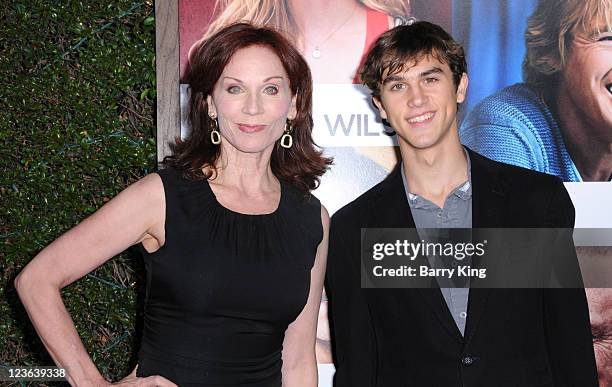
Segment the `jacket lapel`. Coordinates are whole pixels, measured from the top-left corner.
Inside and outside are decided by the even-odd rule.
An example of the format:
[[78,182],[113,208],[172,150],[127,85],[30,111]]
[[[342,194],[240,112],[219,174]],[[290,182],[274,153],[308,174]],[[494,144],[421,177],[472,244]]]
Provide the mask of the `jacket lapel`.
[[377,225],[377,227],[402,228],[416,228],[405,193],[401,173],[399,162],[393,170],[381,184],[379,193],[371,208],[372,214],[372,220],[371,224]]
[[[401,174],[401,170],[398,164],[382,184],[379,196],[375,206],[371,209],[375,212],[373,217],[374,221],[373,224],[380,225],[379,227],[400,228],[416,228],[406,196],[405,190]],[[451,315],[436,281],[432,279],[430,285],[431,286],[414,289],[401,289],[402,296],[410,297],[414,295],[415,289],[419,294],[429,305],[433,313],[450,335],[461,341],[463,340],[462,336]]]
[[[485,228],[497,228],[504,227],[506,218],[505,191],[504,185],[502,181],[498,179],[491,167],[490,161],[476,153],[468,149],[470,156],[472,171],[472,199],[473,203],[472,224],[474,229]],[[487,301],[491,292],[490,288],[476,288],[470,289],[468,305],[468,318],[466,322],[465,337],[466,346],[474,335],[485,309]],[[486,254],[482,257],[473,257],[473,266],[479,266],[482,258],[486,259]]]

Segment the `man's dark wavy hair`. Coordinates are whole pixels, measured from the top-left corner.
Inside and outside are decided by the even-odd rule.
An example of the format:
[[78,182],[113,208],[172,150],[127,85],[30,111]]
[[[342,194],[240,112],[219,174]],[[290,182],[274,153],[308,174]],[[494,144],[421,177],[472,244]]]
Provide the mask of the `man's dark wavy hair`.
[[458,87],[463,73],[467,73],[467,65],[463,47],[453,39],[451,35],[439,26],[425,21],[420,21],[407,25],[398,26],[382,34],[377,40],[368,53],[361,72],[361,80],[371,91],[374,98],[380,98],[380,88],[384,80],[383,78],[406,70],[406,66],[411,66],[427,56],[431,56],[443,63],[448,64],[452,72],[454,85]]

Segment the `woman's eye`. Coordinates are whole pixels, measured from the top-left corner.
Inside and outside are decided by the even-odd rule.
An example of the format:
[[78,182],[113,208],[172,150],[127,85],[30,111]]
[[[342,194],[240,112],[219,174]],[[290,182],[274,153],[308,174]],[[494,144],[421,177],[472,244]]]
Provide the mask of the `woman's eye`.
[[227,88],[227,92],[231,94],[236,94],[240,92],[241,90],[242,89],[238,86],[231,86]]
[[278,88],[275,86],[267,86],[264,90],[265,93],[270,95],[274,95],[278,94]]

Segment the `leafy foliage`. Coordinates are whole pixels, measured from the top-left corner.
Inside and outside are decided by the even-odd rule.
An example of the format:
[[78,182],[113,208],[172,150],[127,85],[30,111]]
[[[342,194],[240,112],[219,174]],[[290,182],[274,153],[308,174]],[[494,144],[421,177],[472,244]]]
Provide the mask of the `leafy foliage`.
[[[0,8],[0,195],[0,366],[53,365],[52,361],[34,331],[14,289],[13,281],[18,272],[46,245],[97,209],[129,184],[153,170],[156,166],[154,110],[155,90],[155,59],[153,1],[112,0],[106,1],[84,0],[6,0]],[[140,293],[137,287],[142,271],[139,259],[125,252],[63,290],[63,298],[87,349],[104,376],[112,380],[129,373],[138,339],[136,325]]]

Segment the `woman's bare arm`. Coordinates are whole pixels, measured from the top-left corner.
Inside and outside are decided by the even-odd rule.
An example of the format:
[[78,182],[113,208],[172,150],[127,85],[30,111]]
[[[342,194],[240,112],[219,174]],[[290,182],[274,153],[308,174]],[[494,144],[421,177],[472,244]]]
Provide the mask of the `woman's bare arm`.
[[[96,368],[81,342],[73,322],[64,305],[60,293],[61,289],[90,272],[130,246],[142,242],[151,250],[159,248],[164,242],[165,201],[163,185],[159,175],[151,174],[130,186],[92,215],[57,239],[40,252],[23,270],[15,279],[15,286],[29,316],[43,343],[58,366],[66,369],[68,382],[74,386],[103,386],[108,384]],[[138,385],[174,385],[160,377],[138,379]],[[131,377],[132,382],[137,380]]]
[[317,320],[322,293],[326,264],[329,228],[329,216],[326,209],[321,205],[321,216],[324,234],[321,242],[318,246],[314,265],[311,271],[311,283],[309,295],[306,305],[295,321],[289,325],[285,333],[282,356],[283,360],[282,373],[282,383],[284,387],[316,387],[318,378],[315,350],[315,344]]

